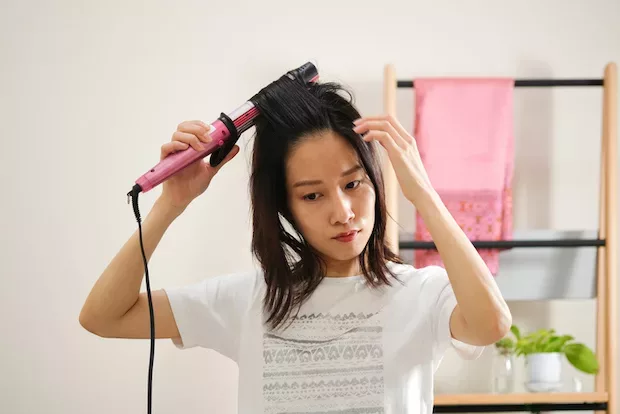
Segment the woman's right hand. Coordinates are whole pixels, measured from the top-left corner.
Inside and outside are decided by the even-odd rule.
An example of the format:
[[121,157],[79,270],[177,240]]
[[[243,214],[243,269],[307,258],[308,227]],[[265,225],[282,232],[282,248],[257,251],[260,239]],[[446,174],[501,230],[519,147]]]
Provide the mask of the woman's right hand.
[[[175,208],[183,211],[193,200],[204,192],[217,172],[239,152],[239,148],[236,144],[226,157],[217,167],[213,167],[203,159],[199,160],[179,171],[162,183],[162,191],[161,198]],[[173,153],[184,150],[190,146],[199,151],[203,149],[202,144],[210,142],[212,138],[208,135],[209,126],[201,121],[185,121],[178,125],[177,130],[173,133],[171,141],[161,146],[160,160]]]

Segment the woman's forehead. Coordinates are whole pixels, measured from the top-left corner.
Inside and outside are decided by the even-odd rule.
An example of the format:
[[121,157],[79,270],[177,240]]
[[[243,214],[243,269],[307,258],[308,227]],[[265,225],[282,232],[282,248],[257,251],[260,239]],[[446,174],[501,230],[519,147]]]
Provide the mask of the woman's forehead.
[[291,152],[287,160],[286,167],[287,181],[293,186],[295,182],[303,180],[338,179],[342,174],[355,167],[360,165],[359,158],[356,152],[352,147],[345,139],[334,133],[324,133],[315,137],[308,137],[299,142]]

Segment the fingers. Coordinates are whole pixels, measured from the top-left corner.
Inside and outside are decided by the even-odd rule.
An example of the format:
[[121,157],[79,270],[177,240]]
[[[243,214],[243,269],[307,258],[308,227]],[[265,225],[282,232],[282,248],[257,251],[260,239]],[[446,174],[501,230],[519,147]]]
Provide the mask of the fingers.
[[171,141],[161,146],[160,158],[162,159],[174,152],[184,150],[190,147],[197,151],[203,151],[205,148],[202,143],[208,143],[213,140],[209,134],[211,126],[202,121],[198,120],[193,120],[189,121],[184,121],[177,126],[177,130],[173,133]]
[[178,141],[187,144],[197,151],[202,151],[206,148],[202,144],[207,142],[203,136],[200,140],[198,136],[193,134],[184,132],[177,131],[173,132],[172,141]]
[[184,121],[177,126],[177,130],[173,133],[171,142],[164,144],[161,148],[160,158],[163,159],[168,155],[175,152],[186,149],[190,146],[197,151],[202,151],[204,148],[203,143],[209,143],[213,139],[209,136],[210,126],[203,122],[198,120],[193,121]]
[[384,131],[370,130],[367,134],[363,136],[363,141],[370,142],[374,140],[378,141],[387,151],[391,155],[395,155],[398,151],[402,151],[402,148],[396,144],[395,140],[390,136],[390,134]]
[[180,151],[187,149],[190,146],[187,143],[179,141],[172,141],[162,145],[161,149],[160,160],[162,160],[171,154]]
[[185,121],[181,123],[177,126],[177,131],[182,132],[190,133],[195,135],[200,138],[201,137],[209,138],[208,134],[210,127],[205,123],[196,119],[195,121]]
[[399,148],[406,150],[409,144],[400,134],[392,124],[387,120],[370,120],[366,118],[362,118],[357,124],[354,128],[354,131],[358,133],[363,134],[370,131],[381,131],[387,133]]
[[[201,142],[207,143],[213,141],[209,134],[210,126],[201,121],[187,121],[178,125],[176,133],[191,134],[195,135],[197,139]],[[179,136],[184,136],[183,134]]]
[[361,118],[355,121],[356,125],[360,124],[367,121],[376,122],[387,122],[405,142],[411,144],[415,143],[413,138],[395,117],[391,115],[381,115],[379,116],[369,116]]

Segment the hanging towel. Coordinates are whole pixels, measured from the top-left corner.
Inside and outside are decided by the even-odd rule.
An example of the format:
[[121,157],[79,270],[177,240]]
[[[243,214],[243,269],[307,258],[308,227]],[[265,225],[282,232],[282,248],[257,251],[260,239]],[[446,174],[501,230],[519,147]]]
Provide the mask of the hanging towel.
[[[514,79],[498,78],[487,79],[435,78],[431,79],[415,79],[415,117],[414,134],[422,160],[433,186],[452,215],[470,240],[495,240],[512,239],[512,185],[514,159],[513,130],[513,101]],[[416,250],[414,255],[416,267],[435,265],[444,266],[437,250]],[[496,276],[499,266],[499,249],[477,249],[492,273]],[[415,240],[433,241],[420,215],[416,212]]]

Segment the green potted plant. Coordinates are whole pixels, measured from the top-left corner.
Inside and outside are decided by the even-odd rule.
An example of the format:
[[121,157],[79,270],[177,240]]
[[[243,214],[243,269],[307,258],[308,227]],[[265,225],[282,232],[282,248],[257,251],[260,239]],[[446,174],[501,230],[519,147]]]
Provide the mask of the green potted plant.
[[598,361],[593,351],[584,344],[576,341],[572,335],[558,335],[554,329],[540,329],[523,335],[519,328],[513,324],[511,331],[514,338],[507,337],[503,338],[494,345],[501,352],[512,354],[525,358],[527,371],[526,384],[529,390],[547,392],[559,389],[561,385],[561,364],[563,355],[571,365],[580,371],[589,374],[598,374],[599,366]]

